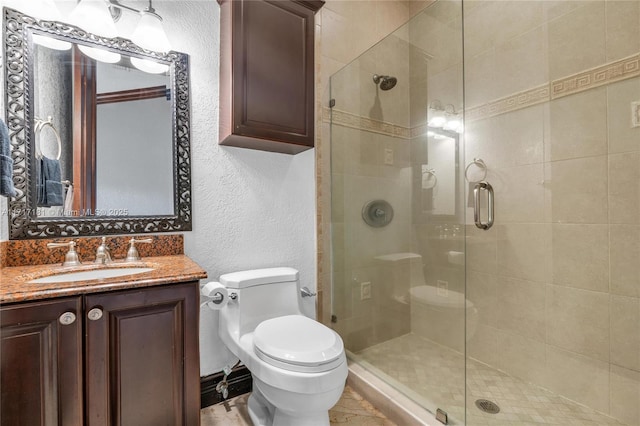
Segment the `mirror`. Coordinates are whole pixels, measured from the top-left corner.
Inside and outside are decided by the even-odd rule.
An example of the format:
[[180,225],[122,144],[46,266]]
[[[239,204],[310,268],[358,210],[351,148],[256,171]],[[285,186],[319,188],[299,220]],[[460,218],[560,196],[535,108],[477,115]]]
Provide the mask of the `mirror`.
[[[9,202],[10,239],[90,235],[183,231],[191,229],[190,142],[188,55],[176,52],[164,54],[146,51],[126,39],[99,37],[65,23],[37,20],[12,9],[4,8],[5,34],[6,118],[10,131],[14,161],[14,181],[18,195]],[[120,54],[121,59],[118,63],[103,63],[85,56],[77,46],[89,46]],[[55,50],[33,41],[41,37],[69,42],[72,46],[69,50]],[[146,60],[157,69],[152,73],[139,70],[131,62]]]
[[420,143],[425,151],[424,157],[427,161],[414,167],[414,182],[416,182],[414,193],[415,204],[416,208],[414,212],[417,220],[423,219],[450,221],[454,220],[460,214],[460,195],[459,184],[460,180],[459,155],[459,136],[456,132],[448,131],[438,128],[428,127],[427,133],[420,137]]

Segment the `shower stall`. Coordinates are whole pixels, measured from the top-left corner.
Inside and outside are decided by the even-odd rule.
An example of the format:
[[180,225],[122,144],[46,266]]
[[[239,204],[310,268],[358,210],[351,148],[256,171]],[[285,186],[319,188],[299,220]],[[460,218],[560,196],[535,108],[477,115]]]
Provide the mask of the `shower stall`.
[[344,341],[351,363],[369,372],[449,425],[640,425],[640,2],[607,0],[579,1],[483,1],[437,0],[331,77],[331,323]]

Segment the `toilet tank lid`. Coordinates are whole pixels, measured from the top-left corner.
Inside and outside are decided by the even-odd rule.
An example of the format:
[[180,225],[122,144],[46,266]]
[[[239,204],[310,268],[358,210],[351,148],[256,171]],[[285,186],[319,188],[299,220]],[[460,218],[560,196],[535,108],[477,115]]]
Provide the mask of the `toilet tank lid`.
[[405,253],[394,253],[375,257],[376,260],[387,261],[393,261],[393,262],[402,260],[413,259],[421,259],[422,257],[421,255],[414,253],[407,252]]
[[226,287],[239,289],[259,285],[271,283],[297,281],[299,274],[297,270],[289,267],[279,267],[275,268],[271,268],[251,270],[242,271],[221,275],[219,281]]

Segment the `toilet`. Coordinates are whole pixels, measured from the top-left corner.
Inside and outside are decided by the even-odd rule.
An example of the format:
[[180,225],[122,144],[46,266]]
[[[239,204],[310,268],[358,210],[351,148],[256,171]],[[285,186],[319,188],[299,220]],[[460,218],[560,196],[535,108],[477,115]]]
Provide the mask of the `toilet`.
[[396,301],[405,305],[409,303],[409,295],[410,289],[417,286],[424,285],[424,280],[422,256],[415,253],[403,252],[381,255],[374,258],[379,266],[380,270],[381,283],[385,289],[385,293]]
[[[427,284],[424,276],[422,256],[415,253],[404,252],[387,254],[375,257],[380,269],[382,286],[386,287],[388,292],[395,301],[409,305],[410,313],[410,329],[412,333],[459,351],[464,351],[464,342],[470,340],[475,334],[478,323],[478,311],[473,302],[467,299],[463,293],[452,290],[441,289]],[[464,266],[464,253],[451,251],[446,253],[449,264],[459,266],[461,261]]]
[[221,275],[219,281],[228,291],[228,302],[220,309],[219,336],[224,344],[253,374],[253,390],[248,401],[249,414],[255,426],[320,426],[329,425],[328,411],[339,399],[343,391],[348,372],[343,342],[335,331],[302,314],[298,271],[291,268],[282,267],[244,271]]
[[465,298],[465,294],[451,290],[444,291],[433,286],[424,285],[410,288],[410,315],[411,331],[415,334],[436,342],[442,345],[463,353],[465,341],[469,341],[475,334],[478,324],[478,311],[473,302]]

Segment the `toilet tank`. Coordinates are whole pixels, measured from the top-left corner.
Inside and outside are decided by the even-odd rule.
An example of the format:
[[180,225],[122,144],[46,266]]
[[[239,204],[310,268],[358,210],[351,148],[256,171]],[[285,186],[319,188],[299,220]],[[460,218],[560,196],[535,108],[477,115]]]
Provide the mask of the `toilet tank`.
[[286,315],[301,314],[299,303],[300,294],[298,286],[299,274],[296,269],[285,267],[251,270],[236,272],[220,276],[220,283],[224,285],[230,293],[237,293],[237,299],[226,306],[237,310],[236,314],[239,322],[239,331],[240,335],[253,331],[258,324],[267,319]]

